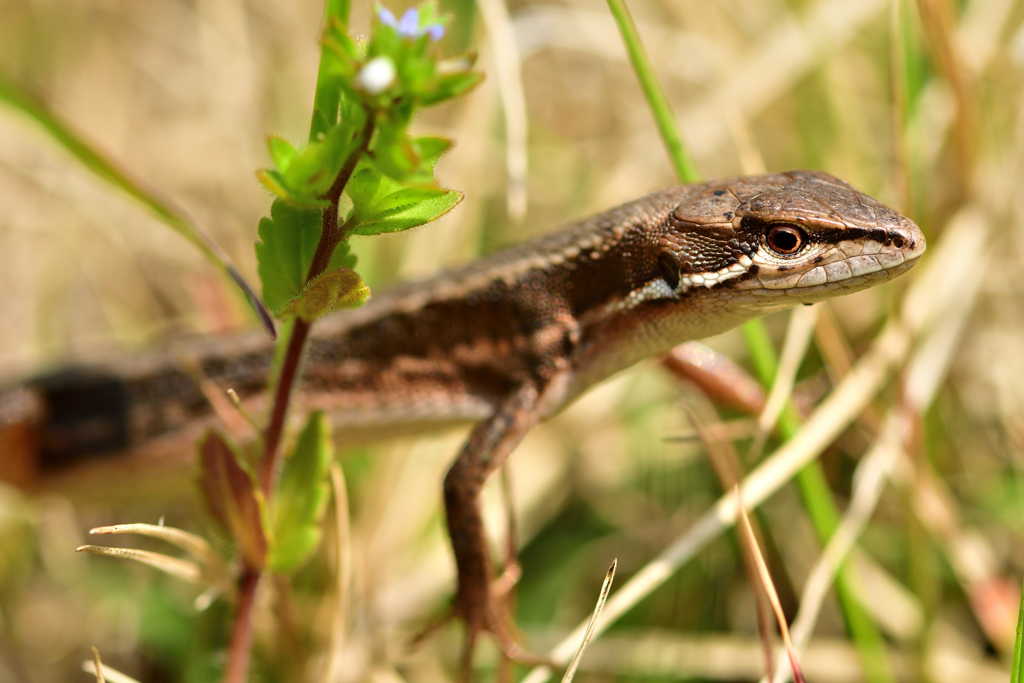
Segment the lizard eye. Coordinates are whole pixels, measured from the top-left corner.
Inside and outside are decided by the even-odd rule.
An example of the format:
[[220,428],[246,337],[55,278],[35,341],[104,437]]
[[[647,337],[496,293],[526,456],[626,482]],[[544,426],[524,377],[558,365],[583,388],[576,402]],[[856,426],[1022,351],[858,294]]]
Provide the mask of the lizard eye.
[[806,237],[803,231],[795,226],[790,224],[778,224],[770,227],[765,237],[765,243],[770,249],[778,254],[788,256],[796,254],[804,245]]

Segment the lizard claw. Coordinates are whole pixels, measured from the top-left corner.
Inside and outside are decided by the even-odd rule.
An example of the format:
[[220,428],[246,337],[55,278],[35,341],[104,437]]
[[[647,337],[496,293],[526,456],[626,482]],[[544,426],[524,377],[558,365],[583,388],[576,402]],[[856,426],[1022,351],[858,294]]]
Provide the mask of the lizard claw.
[[520,643],[523,636],[516,627],[510,613],[510,601],[514,595],[513,590],[521,575],[521,569],[518,564],[512,564],[491,584],[488,599],[481,601],[461,593],[457,594],[454,605],[421,629],[408,643],[411,648],[417,647],[453,619],[463,620],[466,630],[460,661],[460,681],[468,683],[472,680],[473,669],[472,662],[476,643],[481,633],[489,633],[495,638],[502,652],[499,680],[511,680],[509,664],[513,662],[528,665],[551,664],[550,659],[528,652]]

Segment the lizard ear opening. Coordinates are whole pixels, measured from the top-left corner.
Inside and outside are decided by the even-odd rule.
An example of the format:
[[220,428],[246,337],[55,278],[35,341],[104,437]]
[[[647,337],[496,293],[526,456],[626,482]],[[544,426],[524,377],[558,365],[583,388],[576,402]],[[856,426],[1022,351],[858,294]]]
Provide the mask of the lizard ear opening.
[[674,254],[668,251],[662,251],[659,255],[658,260],[658,264],[663,277],[666,282],[673,290],[677,289],[680,278],[680,266]]

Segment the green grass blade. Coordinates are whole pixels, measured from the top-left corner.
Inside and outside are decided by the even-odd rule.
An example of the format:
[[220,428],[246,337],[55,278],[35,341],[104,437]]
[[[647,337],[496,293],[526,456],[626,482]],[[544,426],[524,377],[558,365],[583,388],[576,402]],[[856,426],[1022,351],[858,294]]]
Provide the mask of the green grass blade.
[[[334,118],[331,114],[336,114],[340,103],[341,92],[337,87],[330,85],[328,68],[329,58],[328,51],[321,46],[320,59],[318,69],[317,82],[315,88],[309,140],[314,141],[321,135],[326,134],[330,124]],[[324,27],[330,26],[333,19],[340,22],[347,27],[349,18],[350,0],[327,0],[324,4]]]
[[0,101],[30,119],[55,143],[96,176],[141,204],[161,221],[196,247],[212,264],[235,282],[244,292],[263,324],[273,337],[274,328],[269,315],[258,296],[230,262],[225,252],[209,237],[197,229],[182,212],[152,190],[133,178],[113,161],[86,141],[75,131],[56,116],[41,102],[19,85],[0,75]]
[[1024,591],[1023,589],[1019,608],[1011,669],[1011,683],[1024,683],[1024,661],[1021,654],[1022,646],[1022,632],[1024,632]]
[[335,17],[347,25],[349,19],[351,1],[349,0],[328,0],[325,4],[325,20]]
[[631,61],[642,89],[650,107],[678,178],[685,183],[699,182],[701,178],[694,162],[683,142],[681,134],[667,98],[655,75],[634,23],[624,0],[608,0],[608,5],[621,33]]

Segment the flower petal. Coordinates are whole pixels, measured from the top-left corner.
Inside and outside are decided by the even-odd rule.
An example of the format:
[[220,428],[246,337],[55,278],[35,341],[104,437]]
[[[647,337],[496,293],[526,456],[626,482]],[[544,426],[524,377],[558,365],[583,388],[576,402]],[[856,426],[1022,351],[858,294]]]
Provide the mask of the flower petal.
[[439,23],[430,25],[425,29],[429,35],[431,40],[436,42],[442,38],[445,34],[445,26]]
[[378,19],[383,24],[395,28],[398,26],[398,21],[392,11],[382,5],[378,7]]
[[417,37],[421,34],[419,28],[419,13],[417,8],[409,8],[402,16],[397,27],[397,32],[406,37]]

